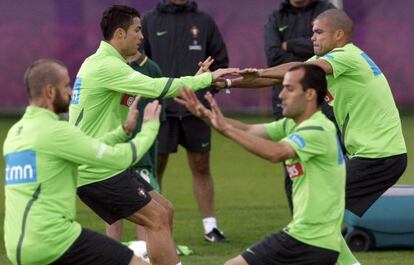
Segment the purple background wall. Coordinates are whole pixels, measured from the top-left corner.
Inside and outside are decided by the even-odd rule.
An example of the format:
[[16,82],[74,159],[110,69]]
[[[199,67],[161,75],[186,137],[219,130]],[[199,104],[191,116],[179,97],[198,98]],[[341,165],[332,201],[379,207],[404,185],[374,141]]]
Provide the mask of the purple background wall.
[[[82,61],[97,48],[100,39],[99,22],[103,10],[112,4],[119,3],[134,6],[143,13],[155,6],[158,0],[126,0],[122,1],[108,0],[39,0],[35,1],[13,0],[2,0],[0,4],[0,108],[20,108],[26,105],[27,101],[22,82],[22,77],[25,69],[33,60],[43,57],[53,57],[61,60],[68,65],[73,80]],[[414,105],[414,91],[411,80],[411,72],[414,67],[414,56],[410,49],[414,46],[414,17],[409,15],[414,8],[414,1],[406,0],[391,1],[385,0],[346,0],[343,5],[345,9],[355,21],[355,43],[365,50],[375,61],[387,76],[399,105]],[[265,59],[263,48],[263,26],[272,10],[279,6],[279,0],[198,0],[199,8],[211,14],[216,21],[227,44],[231,65],[239,67],[265,67]],[[231,95],[219,95],[220,100],[229,110],[242,111],[266,111],[270,109],[270,89],[258,90],[233,90]]]

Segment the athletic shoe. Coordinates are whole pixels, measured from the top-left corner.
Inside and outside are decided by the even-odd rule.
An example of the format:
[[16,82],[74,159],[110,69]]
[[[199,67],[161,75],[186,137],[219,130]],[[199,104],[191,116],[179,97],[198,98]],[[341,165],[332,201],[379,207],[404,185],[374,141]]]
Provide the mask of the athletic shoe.
[[227,238],[224,236],[223,232],[216,228],[213,228],[210,232],[204,235],[205,240],[212,243],[225,243],[229,242]]

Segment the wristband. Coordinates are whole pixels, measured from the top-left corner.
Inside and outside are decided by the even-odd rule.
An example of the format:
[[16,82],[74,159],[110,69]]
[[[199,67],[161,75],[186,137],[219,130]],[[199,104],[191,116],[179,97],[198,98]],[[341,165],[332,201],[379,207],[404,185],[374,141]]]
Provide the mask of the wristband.
[[232,80],[230,79],[225,79],[225,88],[230,89],[232,86]]
[[226,87],[225,92],[226,94],[230,94],[231,93],[231,89],[230,91],[232,84],[232,80],[230,79],[225,79],[225,89]]

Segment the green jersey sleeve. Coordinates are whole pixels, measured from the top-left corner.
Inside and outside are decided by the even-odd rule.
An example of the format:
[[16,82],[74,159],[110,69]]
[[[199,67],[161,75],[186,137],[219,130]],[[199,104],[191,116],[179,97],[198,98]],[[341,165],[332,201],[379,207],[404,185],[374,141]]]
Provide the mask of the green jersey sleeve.
[[156,137],[159,126],[159,121],[152,121],[144,123],[140,133],[129,142],[112,145],[107,144],[121,139],[124,135],[122,136],[119,128],[112,135],[104,137],[106,143],[86,135],[77,128],[63,122],[60,126],[66,126],[64,129],[56,127],[56,133],[51,132],[50,137],[54,137],[53,141],[48,141],[46,150],[53,150],[54,154],[57,156],[77,164],[86,164],[94,166],[117,169],[122,170],[137,162],[148,150],[154,141]]
[[326,139],[325,133],[323,128],[318,126],[310,126],[299,128],[282,140],[288,142],[295,151],[297,155],[301,161],[307,161],[313,157],[323,154],[327,151],[325,139]]
[[354,71],[357,67],[357,60],[353,56],[349,56],[349,54],[345,52],[343,48],[337,48],[319,58],[320,59],[327,61],[331,66],[333,70],[333,76],[335,79],[341,75],[347,72]]
[[269,122],[271,123],[264,124],[268,137],[273,141],[278,141],[282,139],[287,136],[286,132],[288,120],[286,118],[273,122]]
[[164,77],[156,78],[149,77],[140,73],[121,61],[108,56],[101,65],[100,78],[108,89],[123,93],[134,95],[138,94],[148,98],[169,97],[176,96],[179,89],[184,87],[196,90],[202,89],[210,86],[212,81],[212,76],[210,72],[208,72],[195,76],[187,76],[179,78],[168,78]]
[[113,145],[119,143],[123,143],[127,141],[129,137],[125,132],[122,126],[119,126],[119,127],[112,131],[98,138],[98,139],[104,143],[109,145]]

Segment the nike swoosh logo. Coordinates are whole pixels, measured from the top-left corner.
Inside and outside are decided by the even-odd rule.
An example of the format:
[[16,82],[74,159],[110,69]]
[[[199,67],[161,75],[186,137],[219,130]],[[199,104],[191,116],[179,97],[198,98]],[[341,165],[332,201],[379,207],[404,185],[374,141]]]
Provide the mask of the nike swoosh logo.
[[288,25],[284,26],[282,26],[278,28],[279,32],[282,32],[288,28]]
[[158,37],[161,36],[165,35],[167,32],[168,31],[159,31],[161,32],[156,32],[156,34]]
[[208,146],[209,144],[209,142],[205,143],[202,143],[201,145],[203,148]]

